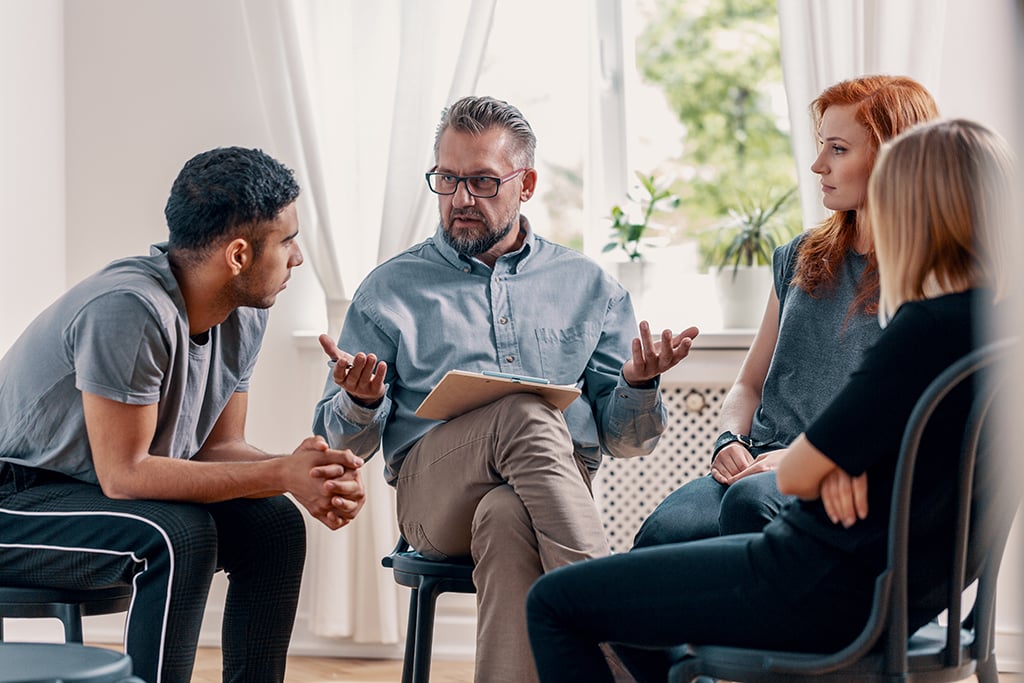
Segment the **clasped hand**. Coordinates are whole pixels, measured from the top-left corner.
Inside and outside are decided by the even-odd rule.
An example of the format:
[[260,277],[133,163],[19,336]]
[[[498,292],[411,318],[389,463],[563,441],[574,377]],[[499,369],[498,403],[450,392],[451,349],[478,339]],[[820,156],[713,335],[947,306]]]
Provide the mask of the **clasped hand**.
[[662,330],[660,341],[654,341],[651,335],[649,323],[643,320],[639,326],[639,336],[632,341],[632,357],[627,360],[622,369],[623,378],[632,386],[640,386],[651,381],[677,364],[688,355],[693,340],[699,333],[698,328],[692,326],[674,336],[670,329]]
[[293,453],[294,482],[287,489],[315,518],[331,529],[337,529],[346,525],[355,518],[365,502],[365,491],[360,472],[363,461],[349,450],[332,450],[321,436],[307,437]]
[[745,477],[756,474],[773,470],[777,468],[778,464],[787,453],[786,448],[767,452],[755,457],[742,445],[738,443],[730,443],[719,451],[712,464],[711,475],[719,483],[728,486]]

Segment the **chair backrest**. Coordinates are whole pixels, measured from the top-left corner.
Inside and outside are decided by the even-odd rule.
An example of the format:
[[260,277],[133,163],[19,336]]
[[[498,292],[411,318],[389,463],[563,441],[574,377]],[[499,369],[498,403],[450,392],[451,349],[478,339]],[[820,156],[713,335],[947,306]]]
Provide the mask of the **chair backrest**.
[[[761,650],[714,646],[691,646],[672,669],[671,681],[687,680],[701,673],[737,680],[788,680],[831,675],[832,680],[843,680],[843,672],[864,664],[857,672],[865,680],[875,680],[866,671],[878,672],[886,680],[901,680],[912,667],[908,655],[908,580],[911,496],[920,441],[935,411],[949,394],[969,378],[974,378],[974,394],[963,435],[958,473],[948,473],[955,478],[954,541],[946,569],[950,579],[946,598],[950,627],[944,630],[944,647],[931,640],[913,649],[914,660],[926,668],[961,669],[967,677],[976,663],[993,670],[995,590],[1001,556],[1021,495],[1019,482],[999,470],[998,459],[986,457],[989,448],[982,436],[1007,373],[992,370],[992,366],[1018,346],[1016,341],[999,341],[976,350],[951,365],[930,383],[915,405],[904,431],[896,468],[887,539],[888,565],[876,580],[871,614],[864,628],[854,641],[838,652],[826,654]],[[960,619],[963,590],[971,583],[977,573],[978,587],[972,612],[966,620]],[[967,641],[970,662],[964,663],[964,631],[956,626],[974,630]],[[981,477],[986,495],[976,496],[976,477]],[[882,659],[878,668],[865,662],[869,656]]]
[[[999,443],[984,438],[992,407],[1008,374],[992,367],[1020,345],[1015,339],[988,344],[959,359],[933,380],[915,404],[903,433],[890,506],[887,568],[878,577],[867,623],[856,639],[841,651],[823,654],[708,645],[690,645],[675,661],[669,680],[673,683],[709,676],[737,681],[802,681],[824,677],[830,680],[906,680],[910,672],[923,679],[958,680],[976,673],[983,683],[997,680],[993,650],[995,622],[995,589],[1000,562],[1021,497],[1018,477],[1008,475],[1005,459],[1000,457]],[[970,377],[974,379],[974,393],[963,436],[958,471],[946,473],[955,484],[952,514],[951,549],[945,565],[933,564],[950,578],[945,598],[950,628],[927,626],[909,638],[908,574],[910,530],[910,503],[914,469],[924,433],[942,400]],[[965,589],[977,575],[978,587],[974,605],[966,620],[962,620],[961,603]],[[923,615],[915,615],[915,626]]]
[[[971,581],[966,572],[968,553],[988,556],[982,567],[971,622],[977,632],[972,647],[975,652],[987,652],[991,645],[994,628],[995,585],[1002,553],[1020,496],[1018,484],[1006,476],[995,497],[985,501],[973,501],[974,479],[979,445],[993,405],[1005,377],[1004,372],[983,372],[1018,346],[1015,340],[1005,340],[977,349],[955,362],[934,379],[919,398],[904,429],[891,500],[886,570],[877,578],[871,616],[857,639],[841,651],[818,659],[816,669],[823,673],[857,660],[879,645],[883,647],[886,673],[906,672],[908,641],[908,574],[911,500],[915,466],[922,437],[934,412],[948,394],[969,378],[975,377],[974,398],[964,431],[955,499],[955,538],[949,564],[948,616],[950,625],[961,623],[961,596]],[[962,653],[960,628],[947,628],[947,641],[943,657],[947,666],[958,666]],[[980,510],[973,510],[980,518],[972,525],[972,507],[975,502],[980,503]]]
[[[882,609],[885,616],[883,642],[887,674],[906,670],[908,641],[908,582],[911,498],[915,467],[922,437],[936,409],[950,392],[970,378],[974,378],[974,397],[965,423],[955,483],[953,542],[946,570],[949,581],[946,599],[947,624],[943,667],[958,667],[963,663],[962,630],[955,625],[966,624],[975,630],[971,648],[974,655],[990,651],[994,635],[995,588],[1003,551],[1015,513],[1021,498],[1019,484],[1002,470],[996,457],[1000,445],[982,438],[992,418],[991,410],[1005,383],[1006,372],[991,367],[1019,346],[1016,340],[1002,340],[977,349],[951,365],[932,382],[917,402],[904,432],[891,502],[888,547],[888,572],[891,576],[891,594]],[[977,577],[978,589],[970,616],[965,620],[962,615],[962,595]],[[984,485],[984,495],[977,495],[979,479]]]

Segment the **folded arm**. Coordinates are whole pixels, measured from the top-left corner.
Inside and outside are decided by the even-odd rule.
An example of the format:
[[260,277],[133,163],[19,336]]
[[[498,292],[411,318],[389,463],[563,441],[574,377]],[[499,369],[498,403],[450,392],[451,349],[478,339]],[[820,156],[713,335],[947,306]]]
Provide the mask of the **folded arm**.
[[820,498],[831,521],[849,527],[868,515],[867,494],[867,473],[854,477],[842,470],[838,466],[801,434],[789,448],[787,454],[779,464],[777,472],[777,484],[781,493],[796,496],[805,500],[816,500]]

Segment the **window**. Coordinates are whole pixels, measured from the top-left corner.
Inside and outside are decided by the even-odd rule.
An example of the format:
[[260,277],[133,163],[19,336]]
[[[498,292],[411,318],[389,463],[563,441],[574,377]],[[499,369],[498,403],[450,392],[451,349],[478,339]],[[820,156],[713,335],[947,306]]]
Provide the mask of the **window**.
[[[614,274],[628,257],[622,250],[602,251],[611,239],[611,210],[616,204],[629,209],[625,192],[638,196],[636,172],[655,177],[681,199],[677,208],[651,217],[660,229],[641,249],[649,264],[646,287],[632,289],[639,316],[649,318],[655,328],[697,324],[708,331],[722,327],[712,276],[701,271],[717,225],[742,201],[761,201],[796,184],[778,46],[776,0],[523,0],[515,4],[498,3],[478,91],[503,98],[521,107],[537,132],[540,192],[523,210],[540,234],[596,257]],[[794,231],[800,228],[799,205],[794,199],[782,219]]]
[[498,2],[477,92],[505,100],[518,107],[530,122],[538,139],[536,165],[539,174],[538,193],[523,209],[535,230],[544,237],[579,250],[583,249],[585,226],[583,210],[583,151],[587,133],[587,81],[589,0],[523,0],[515,3]]

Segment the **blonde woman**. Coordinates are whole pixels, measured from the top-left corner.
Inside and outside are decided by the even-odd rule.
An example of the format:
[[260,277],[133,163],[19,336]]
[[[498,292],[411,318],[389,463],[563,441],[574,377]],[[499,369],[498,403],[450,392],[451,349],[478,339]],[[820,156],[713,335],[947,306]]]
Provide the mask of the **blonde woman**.
[[[982,335],[976,321],[997,311],[1006,286],[1001,237],[1010,225],[1006,205],[1013,196],[1009,155],[1004,142],[987,128],[965,120],[926,124],[897,138],[882,150],[869,185],[872,227],[880,273],[880,319],[885,329],[844,388],[789,448],[777,471],[780,491],[796,496],[763,531],[648,548],[560,568],[539,579],[529,594],[528,613],[531,642],[542,681],[613,681],[599,644],[609,642],[652,648],[692,643],[829,651],[843,647],[862,629],[870,609],[874,580],[885,564],[888,506],[903,428],[921,391],[946,367],[972,350]],[[930,552],[950,543],[945,531],[964,422],[971,402],[969,386],[952,391],[923,437],[921,451],[929,461],[916,472],[910,527],[913,546]],[[916,555],[911,568],[929,565],[910,582],[911,632],[941,612],[946,577],[927,558]],[[645,671],[634,671],[641,680],[666,680],[653,657]]]

